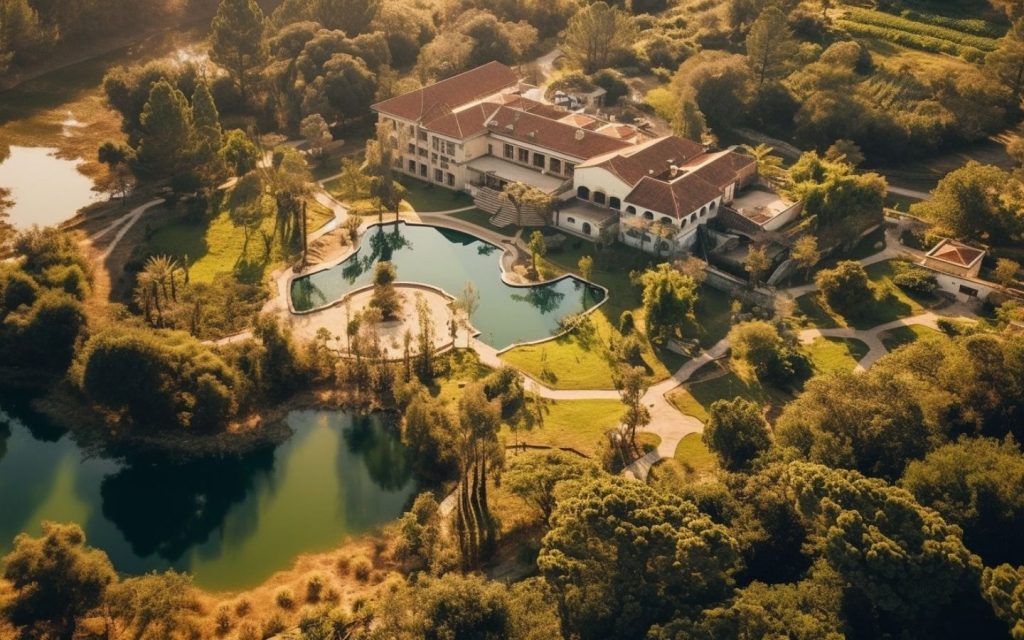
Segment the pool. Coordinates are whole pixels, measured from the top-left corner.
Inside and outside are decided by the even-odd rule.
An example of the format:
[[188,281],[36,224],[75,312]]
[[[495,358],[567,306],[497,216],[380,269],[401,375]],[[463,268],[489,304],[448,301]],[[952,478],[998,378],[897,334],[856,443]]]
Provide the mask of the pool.
[[[605,297],[605,290],[572,276],[533,286],[512,286],[502,281],[500,262],[501,248],[477,237],[458,231],[426,225],[401,224],[374,225],[366,233],[357,252],[336,266],[293,280],[290,293],[293,307],[299,313],[335,303],[351,291],[371,283],[375,262],[389,260],[395,265],[399,281],[424,283],[438,287],[457,297],[469,281],[473,282],[479,292],[481,302],[472,317],[473,326],[480,331],[479,339],[500,350],[515,344],[543,339],[558,333],[560,319],[584,311],[600,303]],[[339,326],[332,333],[341,333],[343,329]]]

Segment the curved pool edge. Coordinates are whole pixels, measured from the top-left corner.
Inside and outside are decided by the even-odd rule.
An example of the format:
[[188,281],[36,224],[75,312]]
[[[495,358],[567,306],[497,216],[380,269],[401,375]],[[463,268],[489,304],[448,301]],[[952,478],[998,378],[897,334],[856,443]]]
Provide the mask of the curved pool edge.
[[[503,257],[518,252],[511,240],[504,241],[500,244],[460,227],[431,222],[408,221],[403,219],[396,222],[409,226],[441,228],[465,234],[503,251],[498,257],[500,278],[503,284],[510,287],[524,289],[549,285],[571,278],[602,291],[604,295],[600,301],[581,313],[587,315],[604,305],[611,295],[608,288],[572,273],[566,273],[559,276],[535,283],[525,284],[511,281],[505,268]],[[289,314],[300,316],[321,312],[343,303],[359,291],[365,290],[366,286],[350,291],[337,300],[303,311],[294,308],[291,292],[293,282],[298,279],[312,276],[334,268],[347,260],[360,250],[365,234],[373,227],[397,224],[395,222],[371,222],[360,226],[358,243],[338,257],[324,263],[318,264],[315,269],[297,273],[291,272],[286,280],[284,294]],[[522,342],[515,342],[495,352],[499,355],[515,348],[539,344],[558,339],[573,330],[565,329],[544,338]],[[454,301],[458,298],[440,286],[416,281],[396,281],[395,284],[421,286],[440,292]],[[474,326],[476,333],[473,339],[482,334]]]

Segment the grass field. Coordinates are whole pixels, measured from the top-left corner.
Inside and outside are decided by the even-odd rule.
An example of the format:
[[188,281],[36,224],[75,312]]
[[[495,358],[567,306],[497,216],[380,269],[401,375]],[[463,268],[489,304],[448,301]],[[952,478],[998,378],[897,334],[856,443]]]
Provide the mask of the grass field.
[[472,198],[467,194],[450,190],[443,187],[429,184],[412,178],[403,177],[398,180],[407,189],[406,201],[413,210],[421,212],[430,212],[447,211],[472,206],[473,202]]
[[[612,363],[608,355],[607,348],[614,330],[605,317],[598,312],[590,314],[595,327],[594,336],[585,342],[576,331],[554,340],[532,345],[518,347],[502,354],[502,359],[554,388],[569,389],[614,389]],[[650,348],[644,350],[643,356],[650,382],[666,378],[670,373],[667,367]]]
[[[250,282],[260,281],[266,272],[282,262],[284,258],[277,249],[269,256],[265,255],[264,245],[258,233],[252,233],[247,245],[243,230],[233,224],[230,218],[231,209],[242,204],[234,199],[234,192],[230,192],[224,199],[220,210],[216,216],[197,222],[184,219],[158,229],[148,239],[145,249],[150,254],[169,255],[183,260],[187,259],[190,266],[190,279],[205,283],[212,282],[218,274],[237,273],[241,279]],[[315,230],[330,220],[333,214],[327,209],[310,199],[308,209],[310,230]],[[263,223],[262,230],[269,233],[274,232],[274,220],[269,216]]]
[[914,324],[895,328],[884,332],[879,336],[886,349],[890,351],[921,339],[945,337],[943,333],[925,326]]
[[857,339],[834,338],[820,338],[804,348],[813,363],[815,371],[819,373],[826,373],[838,371],[850,371],[856,368],[857,363],[868,353],[869,349],[865,343]]
[[688,482],[699,481],[709,477],[719,469],[717,458],[703,443],[701,434],[695,433],[686,436],[682,439],[676,449],[674,457],[658,462],[651,470],[650,481],[656,484],[679,487]]
[[892,283],[893,268],[890,260],[866,266],[866,272],[875,289],[875,299],[873,304],[855,317],[845,317],[829,307],[818,292],[812,292],[799,297],[796,301],[798,309],[802,315],[806,325],[821,328],[850,327],[858,329],[869,329],[888,322],[921,314],[924,310],[924,305],[930,301],[928,298],[906,292]]
[[688,384],[669,393],[668,399],[677,409],[702,421],[707,421],[709,406],[715,401],[721,399],[730,400],[738,396],[765,405],[779,406],[790,399],[788,393],[763,384],[753,378],[742,378],[731,370],[725,375],[705,381]]
[[618,400],[577,400],[573,401],[549,401],[545,403],[543,424],[529,431],[524,431],[514,434],[505,426],[500,434],[505,437],[506,443],[525,442],[529,444],[572,448],[591,457],[596,457],[603,442],[607,431],[618,426],[623,412],[623,405]]

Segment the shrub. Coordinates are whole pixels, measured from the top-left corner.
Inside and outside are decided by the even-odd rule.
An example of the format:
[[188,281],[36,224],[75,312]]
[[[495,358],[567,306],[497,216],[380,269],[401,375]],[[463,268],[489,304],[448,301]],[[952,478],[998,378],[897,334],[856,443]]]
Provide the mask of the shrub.
[[306,598],[309,603],[317,603],[321,598],[324,586],[324,578],[318,574],[311,577],[310,578],[307,584],[307,591]]
[[257,625],[251,621],[244,621],[239,626],[235,638],[238,640],[260,640],[263,636],[261,631]]
[[251,602],[248,598],[243,597],[236,602],[234,608],[236,616],[240,617],[240,618],[245,616],[250,612],[252,607]]
[[632,333],[635,327],[635,320],[632,311],[626,310],[621,315],[619,319],[619,330],[624,336]]
[[629,91],[629,87],[622,77],[620,73],[611,69],[604,69],[597,72],[591,76],[591,81],[597,86],[603,89],[607,92],[605,98],[605,104],[609,106],[613,106],[623,97],[627,95]]
[[230,608],[226,605],[221,605],[217,610],[215,617],[216,632],[220,635],[224,635],[231,629],[232,623],[230,612]]
[[892,278],[893,283],[906,290],[928,295],[933,294],[939,286],[933,272],[923,267],[904,261],[898,261],[893,263],[894,274]]
[[286,626],[283,617],[278,613],[274,613],[271,617],[263,622],[262,637],[265,640],[281,633],[285,630]]
[[288,588],[283,588],[278,590],[275,596],[275,602],[280,608],[289,610],[295,607],[295,600],[293,592]]
[[348,575],[351,567],[351,558],[347,556],[342,556],[338,558],[336,565],[336,569],[339,575],[343,577]]
[[352,571],[357,580],[361,582],[365,582],[369,579],[373,566],[370,560],[364,556],[358,556],[352,563]]

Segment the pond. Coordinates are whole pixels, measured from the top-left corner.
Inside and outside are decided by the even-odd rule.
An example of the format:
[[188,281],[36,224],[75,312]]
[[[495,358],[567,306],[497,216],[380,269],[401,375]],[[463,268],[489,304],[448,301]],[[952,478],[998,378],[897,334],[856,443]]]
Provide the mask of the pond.
[[[479,306],[472,317],[472,323],[481,333],[481,340],[499,349],[518,343],[542,339],[558,333],[560,320],[568,315],[581,312],[599,303],[605,295],[603,290],[574,277],[563,278],[551,283],[526,287],[512,287],[502,280],[499,261],[502,249],[477,237],[457,231],[432,226],[399,224],[376,226],[367,231],[357,252],[334,267],[294,280],[291,287],[292,304],[297,311],[305,311],[338,301],[350,291],[371,283],[375,262],[389,260],[396,266],[398,281],[412,281],[436,286],[457,297],[468,282],[472,281],[480,294]],[[338,326],[332,332],[339,335],[344,329]]]
[[20,404],[5,400],[0,417],[0,555],[9,552],[13,537],[22,531],[38,535],[41,520],[74,521],[82,526],[91,545],[104,549],[118,571],[133,574],[170,568],[192,573],[198,585],[215,590],[233,590],[254,586],[277,571],[288,568],[299,554],[334,549],[348,534],[357,535],[399,517],[417,490],[405,452],[396,433],[377,416],[359,417],[336,411],[294,411],[286,419],[294,434],[285,443],[244,456],[176,463],[160,460],[123,460],[87,454],[66,434]]
[[24,229],[34,225],[45,226],[57,224],[73,217],[79,209],[94,202],[99,195],[92,190],[93,182],[77,170],[78,162],[56,157],[57,149],[44,147],[10,146],[10,157],[0,163],[0,186],[11,190],[14,206],[10,211],[10,222],[17,228]]

